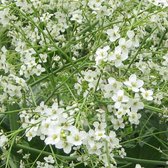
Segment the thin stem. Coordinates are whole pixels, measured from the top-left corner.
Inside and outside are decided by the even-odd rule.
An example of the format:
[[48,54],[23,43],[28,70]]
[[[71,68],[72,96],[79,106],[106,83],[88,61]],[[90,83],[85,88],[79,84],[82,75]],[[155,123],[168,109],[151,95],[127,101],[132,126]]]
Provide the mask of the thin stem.
[[[16,148],[20,148],[24,150],[29,151],[36,153],[40,154],[38,153],[40,153],[44,155],[48,155],[46,156],[51,155],[52,155],[52,153],[45,151],[44,151],[37,149],[27,146],[19,144],[16,144],[15,146]],[[70,160],[75,160],[78,158],[75,156],[64,156],[56,154],[55,154],[57,158],[59,158],[65,160],[72,161]]]
[[155,165],[168,165],[166,161],[162,161],[152,160],[140,159],[128,157],[121,158],[120,156],[115,156],[114,158],[118,160],[122,160],[134,163],[146,164]]

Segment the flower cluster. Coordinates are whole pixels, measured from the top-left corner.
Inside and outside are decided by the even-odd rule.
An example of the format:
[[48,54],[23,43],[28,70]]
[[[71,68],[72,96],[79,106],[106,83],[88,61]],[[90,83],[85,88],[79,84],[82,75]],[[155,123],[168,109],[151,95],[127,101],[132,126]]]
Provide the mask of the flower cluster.
[[[124,150],[120,144],[116,134],[114,131],[107,131],[108,128],[106,124],[105,117],[105,112],[102,110],[97,110],[100,114],[98,121],[94,122],[92,126],[85,124],[85,127],[93,127],[89,131],[81,130],[76,126],[76,121],[77,123],[76,117],[80,109],[75,105],[66,107],[66,109],[59,107],[57,102],[55,101],[50,108],[42,102],[40,105],[33,110],[29,111],[21,111],[20,118],[22,123],[22,127],[26,129],[26,136],[30,142],[34,137],[39,136],[41,140],[42,140],[48,145],[54,145],[58,149],[63,149],[64,152],[68,154],[73,151],[73,152],[82,149],[86,151],[92,155],[97,155],[100,161],[104,162],[104,165],[108,165],[107,160],[108,159],[106,153],[107,148],[109,149],[109,153],[111,157],[111,160],[115,163],[113,156],[114,151],[122,156],[125,156]],[[88,164],[87,162],[84,164]]]
[[[79,166],[86,167],[114,168],[123,166],[127,161],[129,166],[132,158],[126,158],[127,152],[129,157],[131,147],[136,151],[140,148],[144,149],[146,144],[157,151],[160,144],[160,151],[166,146],[165,139],[167,139],[166,129],[159,126],[160,122],[166,124],[168,116],[167,112],[168,52],[167,48],[168,42],[168,25],[167,0],[84,0],[80,1],[64,0],[0,0],[0,36],[2,43],[0,42],[0,122],[3,131],[0,135],[0,145],[2,149],[3,163],[8,167],[17,167],[24,168],[37,166],[39,168],[69,167],[74,168]],[[149,140],[154,137],[159,142],[156,146]],[[158,159],[165,160],[166,153],[162,152],[163,158]],[[132,166],[141,167],[138,163]],[[22,160],[19,154],[21,150]],[[2,148],[5,146],[7,150]],[[157,163],[162,164],[162,161]]]

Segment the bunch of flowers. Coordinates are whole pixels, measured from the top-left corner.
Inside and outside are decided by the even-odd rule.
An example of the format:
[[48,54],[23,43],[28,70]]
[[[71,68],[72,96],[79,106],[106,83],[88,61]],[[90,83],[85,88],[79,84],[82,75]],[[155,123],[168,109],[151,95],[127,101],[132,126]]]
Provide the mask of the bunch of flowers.
[[0,145],[2,162],[0,162],[2,166],[15,168],[28,168],[32,167],[43,168],[84,168],[112,168],[123,167],[134,168],[158,166],[166,166],[168,154],[167,133],[168,109],[167,111],[168,52],[167,48],[168,42],[168,15],[167,11],[168,1],[158,0],[84,0],[80,1],[62,0],[0,0],[0,28],[4,33],[0,34],[3,38],[0,53],[0,116],[1,122]]

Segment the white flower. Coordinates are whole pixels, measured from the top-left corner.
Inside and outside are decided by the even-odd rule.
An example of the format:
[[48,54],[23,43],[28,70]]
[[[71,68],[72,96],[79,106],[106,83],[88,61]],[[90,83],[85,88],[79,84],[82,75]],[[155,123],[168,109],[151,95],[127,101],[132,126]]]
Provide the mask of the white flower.
[[51,121],[48,117],[47,119],[42,121],[39,129],[42,134],[47,135],[49,130],[49,126],[51,125]]
[[150,101],[153,100],[152,94],[153,96],[153,91],[151,90],[146,90],[143,88],[141,88],[140,90],[141,92],[141,96],[142,94],[143,98]]
[[114,51],[114,53],[110,53],[108,57],[109,62],[110,61],[114,61],[115,66],[118,67],[120,67],[124,64],[122,62],[126,60],[128,57],[129,56],[124,53],[123,55],[121,48],[122,47],[117,46]]
[[71,152],[72,144],[67,142],[68,141],[59,141],[59,143],[55,144],[56,148],[60,149],[64,149],[62,150],[67,154],[69,154]]
[[45,138],[45,142],[48,146],[48,144],[54,145],[57,144],[60,140],[61,127],[55,125],[54,127],[54,125],[49,129],[48,130],[48,134],[46,140]]
[[80,95],[82,91],[82,87],[81,84],[77,83],[76,84],[75,82],[74,87],[77,91],[77,94]]
[[119,108],[115,113],[115,114],[117,117],[118,118],[122,118],[126,113],[127,112],[123,109],[125,108]]
[[168,53],[164,56],[163,57],[164,61],[161,63],[166,66],[168,65]]
[[72,128],[71,126],[69,130],[71,133],[68,137],[67,135],[67,139],[68,143],[70,143],[76,146],[78,146],[82,144],[83,143],[83,139],[86,138],[86,133],[83,131],[80,132],[76,127],[72,126]]
[[119,27],[118,26],[114,26],[113,29],[108,29],[106,32],[108,35],[111,42],[113,42],[120,38],[119,29]]
[[48,62],[47,61],[47,54],[39,54],[40,60],[39,58],[39,63],[43,62],[44,63]]
[[115,130],[118,130],[120,128],[124,128],[125,126],[125,124],[123,122],[123,118],[121,118],[115,119],[113,116],[111,120],[111,121]]
[[6,137],[2,132],[0,135],[0,148],[4,147],[5,145],[8,141],[7,135]]
[[132,91],[137,92],[139,92],[139,89],[143,86],[144,82],[142,80],[138,80],[135,74],[133,74],[129,77],[129,81],[125,81],[124,84],[129,87]]
[[48,157],[44,157],[44,160],[48,163],[54,164],[53,163],[55,162],[52,156],[50,154]]
[[138,125],[139,123],[139,119],[141,118],[141,114],[140,114],[136,112],[131,112],[127,115],[129,115],[129,122],[132,124]]
[[88,5],[92,10],[97,10],[95,11],[100,10],[102,3],[104,0],[89,0]]
[[149,1],[155,5],[159,6],[162,5],[163,7],[167,7],[168,5],[168,1],[166,0],[147,0]]
[[78,22],[80,24],[81,24],[83,20],[82,11],[80,10],[75,10],[77,11],[73,11],[71,14],[72,16],[70,20]]
[[119,46],[123,55],[128,56],[129,49],[131,48],[132,44],[130,40],[126,41],[126,39],[124,38],[120,38],[119,40],[119,44],[118,48]]
[[121,88],[122,84],[121,82],[115,81],[117,80],[111,77],[109,78],[108,79],[108,84],[102,85],[102,87],[103,93],[105,98],[110,98],[112,95],[114,93]]
[[1,11],[0,12],[0,22],[4,27],[8,25],[10,20],[9,17],[9,8],[6,8]]
[[84,79],[85,80],[88,82],[93,82],[97,76],[97,73],[95,71],[89,70],[84,72],[83,71]]
[[97,65],[101,64],[102,62],[106,62],[108,57],[108,50],[111,48],[108,46],[103,47],[105,48],[98,48],[96,52],[95,58],[96,64]]
[[38,127],[32,127],[31,129],[27,129],[26,132],[26,136],[28,139],[28,141],[31,141],[33,137],[37,136]]
[[120,108],[121,104],[129,101],[129,98],[128,97],[124,95],[124,91],[122,90],[118,90],[116,94],[113,95],[115,96],[112,96],[113,101],[115,102],[114,106],[116,109]]
[[143,168],[140,164],[136,164],[135,167],[136,168]]
[[143,102],[140,101],[140,98],[133,98],[135,99],[130,99],[128,103],[131,109],[131,111],[137,112],[139,110],[144,108],[144,106]]
[[39,64],[35,67],[34,71],[34,75],[35,74],[38,76],[40,76],[42,72],[45,72],[45,68],[42,67],[41,64]]
[[25,164],[21,159],[20,162],[19,168],[25,168]]
[[129,39],[133,39],[135,35],[135,34],[133,30],[129,30],[127,33],[127,35]]
[[109,136],[107,138],[108,141],[111,148],[112,149],[117,148],[121,145],[119,145],[119,140],[120,139],[116,138],[116,133],[114,131],[110,131]]
[[92,146],[88,146],[88,152],[89,154],[93,154],[100,155],[101,153],[101,149],[103,145],[101,142],[98,142],[96,143]]

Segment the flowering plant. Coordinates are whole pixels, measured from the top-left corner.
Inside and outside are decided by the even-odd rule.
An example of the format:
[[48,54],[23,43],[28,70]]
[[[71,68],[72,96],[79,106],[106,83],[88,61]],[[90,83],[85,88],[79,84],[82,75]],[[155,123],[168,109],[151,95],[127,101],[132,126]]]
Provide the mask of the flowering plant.
[[167,0],[118,0],[40,0],[0,0],[0,78],[0,115],[1,131],[0,136],[1,166],[15,168],[36,168],[102,168],[141,167],[152,168],[167,165],[168,155],[168,145],[167,141],[168,135],[167,122],[168,114],[167,110],[168,52],[167,48],[168,42],[168,25]]

